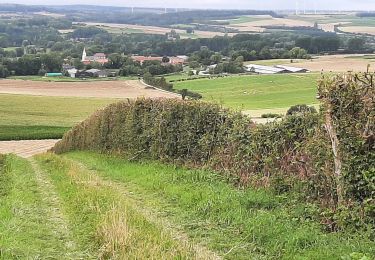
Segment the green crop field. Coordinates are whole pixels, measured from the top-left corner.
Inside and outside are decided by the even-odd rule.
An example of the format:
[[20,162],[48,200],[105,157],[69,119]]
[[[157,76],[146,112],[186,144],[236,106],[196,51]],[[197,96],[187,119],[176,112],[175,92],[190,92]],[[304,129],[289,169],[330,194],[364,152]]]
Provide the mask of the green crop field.
[[77,98],[53,97],[45,97],[21,95],[16,95],[0,94],[0,140],[6,140],[60,138],[64,132],[77,123],[83,120],[98,109],[117,100],[111,99]]
[[27,160],[12,156],[0,157],[0,216],[2,220],[0,241],[1,259],[33,259],[37,258],[70,259],[226,259],[369,259],[374,252],[374,242],[370,240],[368,232],[324,232],[317,221],[307,217],[313,209],[313,204],[296,200],[292,193],[279,195],[270,190],[248,188],[244,190],[235,188],[219,175],[205,170],[190,170],[152,161],[130,162],[126,159],[86,152],[75,152],[60,156],[47,154]]
[[201,79],[174,83],[175,89],[187,89],[202,94],[205,100],[220,102],[224,105],[231,108],[245,110],[257,110],[283,108],[287,108],[293,105],[300,104],[315,104],[319,102],[315,99],[317,88],[317,81],[319,74],[309,74],[289,74],[267,75],[241,76],[233,76],[224,78],[206,79]]
[[252,16],[241,16],[235,19],[227,20],[223,20],[226,21],[227,21],[232,25],[240,24],[245,23],[258,21],[262,20],[271,19],[266,17]]

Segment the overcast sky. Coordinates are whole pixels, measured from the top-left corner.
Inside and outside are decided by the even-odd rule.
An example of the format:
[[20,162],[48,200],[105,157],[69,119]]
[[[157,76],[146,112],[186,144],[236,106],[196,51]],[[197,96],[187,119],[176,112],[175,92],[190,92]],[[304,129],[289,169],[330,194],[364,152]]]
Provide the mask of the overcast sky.
[[[132,6],[155,7],[172,7],[203,8],[207,8],[252,9],[265,9],[269,10],[286,9],[294,9],[296,4],[296,0],[188,0],[190,1],[182,0],[107,0],[103,1],[91,0],[66,0],[62,1],[50,0],[0,0],[0,3],[7,3],[32,4],[36,5],[39,4],[57,5],[80,4],[107,5],[122,6]],[[332,10],[375,10],[375,0],[299,0],[301,10],[305,4],[307,9],[313,9],[317,6],[317,9]]]

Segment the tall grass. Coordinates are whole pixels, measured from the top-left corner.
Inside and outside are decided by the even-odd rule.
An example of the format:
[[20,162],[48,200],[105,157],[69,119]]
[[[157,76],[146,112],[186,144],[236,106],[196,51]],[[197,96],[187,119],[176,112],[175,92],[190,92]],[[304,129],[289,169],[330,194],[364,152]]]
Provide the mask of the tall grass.
[[112,259],[179,259],[194,258],[195,252],[175,240],[159,226],[151,222],[137,210],[134,204],[119,192],[108,186],[102,180],[80,166],[57,156],[52,154],[39,156],[38,161],[44,171],[49,173],[63,202],[63,208],[72,224],[72,231],[81,249],[87,249],[87,255],[93,258]]
[[103,178],[119,184],[129,192],[123,195],[133,197],[144,207],[155,208],[164,216],[168,216],[172,222],[179,223],[189,235],[191,240],[207,246],[216,251],[226,259],[338,259],[348,257],[354,252],[371,256],[375,254],[375,243],[369,238],[372,234],[351,231],[347,232],[329,233],[324,232],[316,218],[317,210],[316,206],[307,202],[298,200],[298,196],[291,193],[278,194],[266,189],[255,189],[251,188],[244,190],[237,189],[228,183],[222,176],[206,170],[191,170],[163,164],[153,161],[133,162],[122,158],[86,152],[73,152],[64,156],[81,163],[93,171],[92,175],[97,174]]

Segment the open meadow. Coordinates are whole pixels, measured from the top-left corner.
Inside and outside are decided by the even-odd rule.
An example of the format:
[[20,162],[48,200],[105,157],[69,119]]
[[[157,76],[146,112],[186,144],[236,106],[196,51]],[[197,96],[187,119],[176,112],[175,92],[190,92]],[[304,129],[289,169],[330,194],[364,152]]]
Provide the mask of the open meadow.
[[231,108],[244,111],[251,110],[267,110],[271,109],[282,110],[284,113],[290,106],[298,104],[316,104],[316,87],[319,74],[310,73],[306,74],[289,74],[267,75],[231,76],[228,77],[211,79],[200,79],[188,81],[174,82],[175,89],[187,89],[202,94],[204,100],[217,102]]
[[0,80],[0,140],[43,139],[52,139],[61,138],[64,133],[73,126],[86,118],[95,111],[121,99],[133,99],[138,97],[153,98],[179,98],[176,94],[163,92],[151,89],[147,89],[137,81],[120,81],[64,82],[51,82],[24,80]]
[[20,95],[0,94],[0,140],[44,139],[48,139],[61,138],[63,134],[73,126],[86,118],[96,110],[116,101],[115,99],[106,99],[63,97],[31,96],[33,95]]

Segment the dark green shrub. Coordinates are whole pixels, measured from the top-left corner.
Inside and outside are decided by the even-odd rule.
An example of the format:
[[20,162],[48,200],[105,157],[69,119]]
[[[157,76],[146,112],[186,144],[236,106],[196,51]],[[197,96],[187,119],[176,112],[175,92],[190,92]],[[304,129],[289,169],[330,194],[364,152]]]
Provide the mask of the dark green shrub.
[[264,118],[282,118],[283,116],[279,114],[273,113],[269,113],[265,114],[262,114],[261,117]]
[[312,106],[308,106],[305,104],[301,104],[303,105],[296,105],[289,108],[287,112],[287,115],[301,114],[310,113],[317,113],[316,109]]

